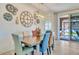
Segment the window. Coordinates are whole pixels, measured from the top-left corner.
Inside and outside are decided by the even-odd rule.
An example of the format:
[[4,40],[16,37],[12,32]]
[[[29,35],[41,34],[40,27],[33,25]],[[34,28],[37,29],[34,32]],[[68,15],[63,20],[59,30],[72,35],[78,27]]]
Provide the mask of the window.
[[45,22],[45,30],[51,30],[51,22]]

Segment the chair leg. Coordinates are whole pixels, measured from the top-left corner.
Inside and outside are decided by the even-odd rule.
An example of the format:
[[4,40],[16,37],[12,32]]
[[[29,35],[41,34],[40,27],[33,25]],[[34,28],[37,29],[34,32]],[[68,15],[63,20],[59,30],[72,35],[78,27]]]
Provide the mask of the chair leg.
[[34,55],[34,51],[32,51],[32,55]]
[[54,50],[54,45],[52,43],[52,50]]
[[16,53],[13,54],[16,55]]
[[42,55],[44,55],[44,52],[42,52]]
[[51,54],[51,47],[49,47],[49,54]]
[[49,55],[49,47],[47,50],[47,54]]

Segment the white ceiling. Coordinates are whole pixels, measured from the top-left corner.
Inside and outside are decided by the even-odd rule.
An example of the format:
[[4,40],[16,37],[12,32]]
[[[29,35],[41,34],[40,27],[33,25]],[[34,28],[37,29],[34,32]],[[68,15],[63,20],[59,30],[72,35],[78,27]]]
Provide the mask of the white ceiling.
[[60,12],[72,10],[79,9],[79,3],[39,3],[41,4],[37,3],[32,4],[34,7],[40,10],[47,12],[51,11],[54,12]]

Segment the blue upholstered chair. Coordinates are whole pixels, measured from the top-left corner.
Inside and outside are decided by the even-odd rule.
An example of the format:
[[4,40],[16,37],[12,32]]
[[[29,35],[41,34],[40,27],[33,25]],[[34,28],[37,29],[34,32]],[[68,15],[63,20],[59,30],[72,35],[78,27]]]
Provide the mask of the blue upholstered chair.
[[50,32],[46,31],[46,33],[44,35],[43,40],[40,45],[40,51],[42,54],[43,56],[46,51],[47,51],[48,47],[48,43],[50,35]]

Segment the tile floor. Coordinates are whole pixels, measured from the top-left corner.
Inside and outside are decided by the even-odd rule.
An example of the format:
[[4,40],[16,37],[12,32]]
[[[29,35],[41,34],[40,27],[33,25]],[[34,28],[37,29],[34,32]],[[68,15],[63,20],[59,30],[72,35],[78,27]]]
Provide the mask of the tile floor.
[[[79,42],[71,41],[66,41],[62,40],[58,41],[56,39],[55,44],[54,51],[52,51],[52,55],[79,55]],[[9,51],[7,52],[0,55],[12,55],[14,53],[12,51]],[[39,55],[41,53],[37,53],[35,50],[35,55]]]
[[79,42],[73,41],[67,41],[61,40],[59,41],[55,41],[55,48],[53,52],[54,55],[79,55]]

